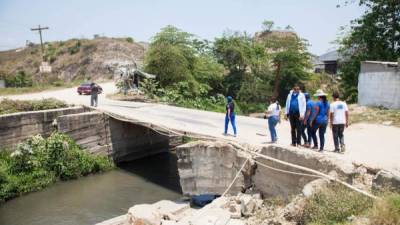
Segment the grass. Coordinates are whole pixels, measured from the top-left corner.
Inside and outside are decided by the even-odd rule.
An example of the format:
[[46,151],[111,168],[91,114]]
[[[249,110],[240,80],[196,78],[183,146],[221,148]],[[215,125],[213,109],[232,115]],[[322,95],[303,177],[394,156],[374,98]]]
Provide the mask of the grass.
[[47,98],[49,99],[35,100],[14,100],[6,99],[0,100],[0,115],[5,114],[20,112],[31,111],[43,110],[61,108],[68,107],[68,105],[63,101],[58,100],[53,98]]
[[349,105],[350,115],[350,122],[351,124],[356,123],[373,123],[382,124],[383,122],[387,122],[391,125],[395,126],[400,127],[400,110],[388,109],[381,108],[377,107],[364,107],[356,105]]
[[297,222],[298,224],[311,225],[357,225],[350,218],[354,217],[365,218],[368,220],[371,225],[400,225],[400,194],[392,193],[387,193],[381,194],[381,199],[374,200],[353,191],[339,184],[332,184],[323,190],[315,194],[306,200],[306,202],[303,213]]

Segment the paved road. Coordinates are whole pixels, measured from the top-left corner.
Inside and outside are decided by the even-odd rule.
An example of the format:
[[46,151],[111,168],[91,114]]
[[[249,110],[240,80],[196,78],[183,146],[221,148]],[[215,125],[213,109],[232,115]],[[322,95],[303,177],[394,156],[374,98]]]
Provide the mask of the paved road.
[[[227,138],[222,135],[224,122],[224,114],[183,108],[159,104],[130,102],[118,101],[106,99],[104,95],[115,92],[115,86],[111,83],[102,84],[105,93],[99,96],[99,109],[104,110],[128,117],[146,122],[163,125],[173,129],[224,138]],[[398,142],[400,138],[400,128],[374,124],[356,124],[345,130],[345,137],[348,151],[344,154],[338,154],[331,152],[333,149],[332,133],[328,130],[326,136],[327,137],[326,152],[317,154],[325,154],[329,157],[337,158],[354,162],[360,164],[392,170],[400,173],[400,148]],[[269,136],[267,133],[267,121],[262,119],[239,116],[237,117],[238,137],[228,137],[228,138],[255,145],[265,145],[269,140]],[[74,88],[67,89],[14,96],[8,96],[8,98],[15,99],[37,99],[53,97],[63,100],[69,103],[89,105],[90,100],[90,96],[79,96]],[[278,145],[289,147],[290,141],[290,130],[288,122],[285,121],[277,126],[278,138],[279,136]],[[311,151],[313,150],[299,148],[298,151]]]

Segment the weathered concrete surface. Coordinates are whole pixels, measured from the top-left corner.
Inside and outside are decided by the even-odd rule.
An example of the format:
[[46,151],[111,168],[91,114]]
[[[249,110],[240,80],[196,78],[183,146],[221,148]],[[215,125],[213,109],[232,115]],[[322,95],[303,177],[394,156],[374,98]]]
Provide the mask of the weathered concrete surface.
[[154,155],[163,152],[167,152],[169,149],[169,137],[160,134],[148,128],[142,126],[127,122],[117,120],[113,118],[109,118],[109,123],[110,137],[113,148],[113,157],[115,162],[128,161],[141,158],[148,156]]
[[[217,194],[221,194],[226,190],[245,161],[249,156],[240,151],[227,142],[215,142],[197,141],[177,147],[178,168],[182,190],[184,194],[192,195],[210,193]],[[255,157],[255,162],[250,160],[230,191],[235,194],[250,187],[254,191],[259,192],[266,196],[275,197],[279,196],[286,198],[292,195],[299,194],[305,185],[316,178],[302,175],[286,173],[262,166],[262,164],[284,171],[310,174],[306,172],[287,166],[266,160],[260,157]],[[354,167],[350,162],[328,159],[319,153],[300,151],[295,151],[274,146],[260,148],[260,153],[286,162],[293,163],[325,173],[335,171],[341,179],[351,183],[356,173]]]
[[95,154],[112,155],[112,147],[108,122],[108,117],[102,113],[95,111],[91,112],[88,112],[76,114],[72,114],[58,117],[57,122],[58,131],[64,133],[68,135],[76,141],[82,148],[91,153]]
[[[242,166],[246,159],[246,156],[241,154],[230,145],[224,142],[212,142],[198,141],[182,145],[177,147],[176,151],[178,160],[178,168],[182,190],[184,194],[192,195],[201,194],[222,194],[232,181]],[[236,193],[251,185],[250,175],[252,172],[251,164],[249,162],[231,189],[229,193]]]
[[0,116],[0,150],[4,149],[11,148],[17,144],[17,143],[26,139],[33,135],[40,134],[44,136],[47,136],[56,129],[52,124],[55,119],[60,116],[64,115],[80,113],[84,112],[86,110],[82,107],[70,107],[72,108],[67,108],[46,110],[29,112],[25,112],[9,114]]
[[400,176],[399,176],[388,171],[382,171],[384,170],[380,171],[379,171],[373,180],[372,187],[376,190],[381,190],[386,191],[388,190],[400,192]]
[[365,106],[381,106],[386,107],[392,109],[400,109],[400,68],[397,63],[375,62],[371,62],[367,61],[361,63],[361,70],[359,75],[358,84],[358,104]]
[[[293,172],[310,174],[310,173],[264,159],[260,157],[255,157],[257,168],[252,179],[256,190],[267,196],[276,197],[274,196],[288,197],[292,195],[300,193],[304,186],[317,178],[313,177],[303,176],[295,174],[291,174],[278,171],[262,166],[258,162],[274,168],[286,171]],[[336,160],[325,157],[321,154],[310,151],[298,151],[290,149],[287,149],[275,146],[268,146],[261,149],[260,153],[283,161],[316,170],[327,174],[331,171],[334,171],[339,174],[341,179],[351,183],[355,174],[355,169],[353,165],[345,161]]]

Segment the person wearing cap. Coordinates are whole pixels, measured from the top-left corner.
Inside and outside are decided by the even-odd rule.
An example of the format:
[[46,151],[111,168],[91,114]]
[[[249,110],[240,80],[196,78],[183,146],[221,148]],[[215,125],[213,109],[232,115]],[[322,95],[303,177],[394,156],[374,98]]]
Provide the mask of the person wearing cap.
[[323,90],[319,89],[314,96],[318,97],[318,100],[314,107],[315,111],[310,125],[312,126],[313,131],[315,131],[312,135],[312,140],[313,138],[314,145],[313,149],[318,149],[317,139],[316,135],[316,131],[318,131],[319,135],[319,139],[320,145],[319,150],[321,153],[324,149],[325,139],[325,135],[326,129],[328,125],[329,116],[329,110],[330,106],[328,101],[327,100],[327,95]]
[[[338,91],[333,93],[333,98],[334,102],[330,104],[330,128],[331,126],[334,142],[335,148],[335,152],[344,152],[345,150],[344,135],[343,135],[345,127],[347,128],[348,126],[349,117],[347,104],[339,99],[339,95]],[[340,149],[339,146],[339,142],[340,144]]]
[[277,133],[275,128],[278,122],[280,123],[281,107],[276,99],[276,97],[272,97],[270,101],[270,104],[265,113],[265,117],[268,118],[268,125],[270,133],[271,139],[271,143],[276,143],[277,141]]
[[287,97],[285,111],[285,118],[290,120],[291,132],[292,146],[301,145],[302,122],[304,118],[306,109],[306,100],[304,94],[300,91],[300,87],[296,84],[290,92]]
[[[310,127],[311,120],[313,116],[314,112],[314,104],[315,104],[310,97],[309,93],[304,93],[306,100],[306,110],[305,117],[303,121],[303,125],[304,127],[307,131],[307,139],[304,146],[308,148],[311,147],[312,137],[312,133],[313,131],[311,125]],[[316,143],[314,143],[314,147]]]
[[229,122],[231,123],[234,133],[235,138],[237,134],[237,133],[235,121],[235,105],[231,96],[228,96],[227,99],[226,111],[225,124],[224,135],[227,135],[228,128]]

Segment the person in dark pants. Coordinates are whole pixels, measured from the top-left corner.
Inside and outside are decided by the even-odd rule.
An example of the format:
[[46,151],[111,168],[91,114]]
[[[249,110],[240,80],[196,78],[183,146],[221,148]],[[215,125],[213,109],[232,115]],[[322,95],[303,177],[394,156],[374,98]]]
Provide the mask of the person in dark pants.
[[90,88],[91,86],[91,106],[93,107],[97,107],[98,103],[98,94],[99,90],[98,86],[95,83],[91,83]]
[[[324,150],[325,138],[325,134],[328,124],[329,116],[328,118],[329,112],[329,110],[330,106],[325,93],[321,90],[317,90],[316,94],[314,96],[318,97],[318,101],[315,105],[315,111],[311,124],[312,128],[314,132],[313,135],[313,139],[314,143],[317,143],[316,131],[320,132],[319,133],[319,141],[320,143],[319,152],[321,152]],[[319,147],[318,146],[314,144],[315,145],[313,149],[317,149]]]
[[288,94],[286,102],[285,114],[285,118],[290,120],[292,145],[293,146],[301,145],[302,123],[305,114],[306,108],[306,100],[304,95],[300,90],[300,89],[299,85],[295,85],[292,91]]
[[[303,122],[303,126],[306,128],[307,132],[307,140],[304,146],[308,148],[311,147],[312,137],[313,130],[312,129],[311,124],[310,126],[313,116],[314,112],[314,108],[315,104],[310,97],[311,96],[307,93],[305,93],[306,101],[306,110],[305,117]],[[318,146],[318,143],[314,143],[314,145]]]
[[228,96],[227,99],[226,111],[224,135],[227,135],[228,128],[229,122],[231,123],[234,133],[235,138],[237,134],[235,119],[235,106],[233,100],[234,99],[230,96]]
[[[335,152],[345,152],[344,133],[345,126],[347,129],[348,125],[349,117],[347,104],[339,99],[339,93],[335,92],[333,95],[334,102],[330,104],[330,128],[331,126],[334,142],[335,148]],[[339,146],[339,142],[340,144],[340,149]]]

